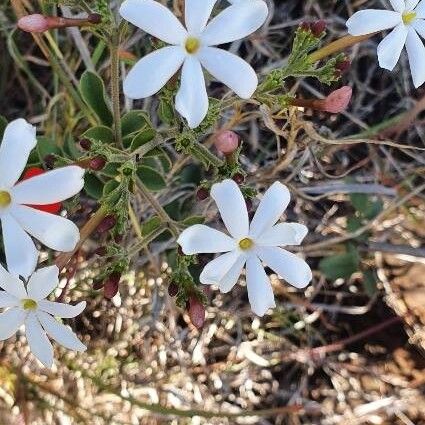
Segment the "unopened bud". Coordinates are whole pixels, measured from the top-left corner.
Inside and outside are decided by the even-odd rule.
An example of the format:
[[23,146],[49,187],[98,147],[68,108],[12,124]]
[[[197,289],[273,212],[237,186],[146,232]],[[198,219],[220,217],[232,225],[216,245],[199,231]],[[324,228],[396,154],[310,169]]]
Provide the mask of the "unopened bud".
[[346,86],[334,91],[325,99],[324,98],[323,110],[327,112],[334,113],[338,113],[342,112],[346,109],[350,102],[352,97],[352,88],[349,86]]
[[114,272],[107,277],[104,282],[104,294],[105,298],[110,299],[111,299],[118,293],[120,278],[121,280],[121,273],[117,272]]
[[27,32],[37,33],[41,33],[46,31],[50,28],[49,24],[49,20],[44,16],[40,14],[32,14],[23,17],[19,19],[17,24],[20,29]]
[[98,280],[93,283],[93,289],[95,290],[99,290],[103,288],[104,286],[104,282],[102,280]]
[[110,230],[115,226],[117,221],[115,215],[109,215],[105,217],[99,225],[98,224],[97,231],[98,233],[102,233],[106,232]]
[[241,184],[245,181],[245,177],[240,173],[238,173],[236,174],[231,178],[239,185]]
[[81,139],[79,142],[80,145],[83,150],[89,151],[91,148],[92,143],[91,142],[89,139]]
[[43,160],[44,160],[44,163],[48,169],[53,169],[55,165],[56,159],[55,155],[51,154],[49,154],[45,156]]
[[88,15],[87,21],[92,24],[100,24],[102,21],[102,16],[100,14],[96,13],[92,13]]
[[90,160],[89,164],[89,168],[95,171],[99,171],[103,169],[104,168],[106,164],[106,159],[100,156]]
[[175,297],[178,293],[179,289],[178,285],[174,282],[173,283],[172,281],[168,287],[168,293],[170,297]]
[[320,20],[315,22],[310,25],[310,28],[314,36],[317,37],[321,36],[324,31],[325,31],[326,27],[326,23],[324,20]]
[[202,201],[208,198],[209,196],[209,191],[205,188],[202,187],[198,189],[196,193],[196,198],[200,201]]
[[95,250],[95,254],[101,257],[105,256],[107,253],[107,248],[103,246],[100,246],[102,247],[99,247]]
[[199,301],[197,297],[193,296],[191,296],[189,300],[189,304],[188,311],[191,322],[197,329],[201,329],[204,325],[205,321],[205,308],[203,304]]
[[335,65],[335,67],[340,74],[342,74],[346,72],[350,67],[351,65],[351,61],[348,59],[346,59],[339,62]]
[[239,145],[239,136],[235,132],[231,131],[221,131],[214,136],[214,142],[216,149],[220,152],[225,155],[230,155],[238,149]]

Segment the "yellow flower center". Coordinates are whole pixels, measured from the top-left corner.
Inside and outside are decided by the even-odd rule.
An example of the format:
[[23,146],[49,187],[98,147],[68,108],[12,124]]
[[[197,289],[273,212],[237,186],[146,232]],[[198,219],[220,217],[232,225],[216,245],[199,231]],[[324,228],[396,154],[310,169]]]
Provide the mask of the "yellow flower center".
[[23,299],[21,302],[24,310],[33,310],[37,309],[37,305],[38,306],[36,301],[32,299]]
[[5,191],[0,191],[0,208],[5,208],[9,206],[11,202],[11,197],[9,192]]
[[413,11],[409,11],[411,12],[404,12],[402,16],[402,17],[404,24],[408,25],[411,24],[416,17],[417,15],[417,13]]
[[252,248],[254,244],[253,240],[249,238],[245,238],[241,240],[240,239],[239,245],[240,249],[244,250],[248,250]]
[[186,40],[185,44],[185,48],[186,50],[189,54],[193,54],[197,52],[200,46],[200,42],[198,38],[192,37],[188,37]]

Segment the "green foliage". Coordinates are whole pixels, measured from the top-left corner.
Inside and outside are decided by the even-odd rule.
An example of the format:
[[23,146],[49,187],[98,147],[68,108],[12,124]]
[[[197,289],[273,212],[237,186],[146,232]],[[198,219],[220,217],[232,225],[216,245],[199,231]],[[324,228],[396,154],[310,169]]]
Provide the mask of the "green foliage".
[[343,278],[346,279],[351,277],[351,275],[359,270],[360,262],[360,258],[358,253],[355,247],[350,244],[347,248],[347,252],[345,253],[332,256],[322,259],[319,264],[319,268],[326,277],[330,280],[335,280],[339,278]]
[[137,170],[137,174],[138,176],[149,190],[154,191],[160,191],[166,187],[166,182],[163,176],[158,171],[151,167],[144,165],[140,165]]
[[85,71],[80,79],[79,90],[84,101],[91,110],[95,113],[101,124],[111,128],[113,120],[111,111],[106,96],[105,87],[102,79],[95,73],[91,71]]

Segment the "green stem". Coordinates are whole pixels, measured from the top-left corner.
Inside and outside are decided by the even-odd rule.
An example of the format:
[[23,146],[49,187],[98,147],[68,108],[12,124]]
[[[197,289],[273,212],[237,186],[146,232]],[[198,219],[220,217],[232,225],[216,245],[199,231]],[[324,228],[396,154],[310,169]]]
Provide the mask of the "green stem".
[[142,196],[152,207],[155,211],[158,216],[161,220],[168,228],[175,238],[179,235],[179,231],[175,223],[169,216],[167,213],[145,185],[144,184],[139,177],[136,177],[136,184]]
[[117,29],[117,35],[113,36],[113,39],[110,47],[111,55],[111,94],[113,114],[115,140],[117,145],[118,146],[123,149],[124,147],[122,139],[121,122],[120,99],[120,83],[119,60],[119,54],[118,49],[120,42],[120,40]]
[[223,161],[217,157],[217,156],[210,152],[210,150],[199,142],[195,142],[189,146],[190,153],[197,158],[203,162],[207,162],[218,168],[224,165]]

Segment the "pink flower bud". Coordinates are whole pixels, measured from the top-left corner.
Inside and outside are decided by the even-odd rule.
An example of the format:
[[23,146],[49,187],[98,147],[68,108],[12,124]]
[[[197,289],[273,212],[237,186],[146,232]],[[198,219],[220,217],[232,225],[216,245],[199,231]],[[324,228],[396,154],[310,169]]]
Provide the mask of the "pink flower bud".
[[48,19],[44,16],[40,14],[34,14],[28,15],[23,17],[19,19],[17,24],[20,29],[27,32],[40,33],[47,31],[49,28],[49,23]]
[[120,278],[121,280],[121,273],[115,272],[108,276],[104,282],[104,294],[105,298],[110,299],[111,299],[118,293]]
[[215,139],[214,143],[217,150],[225,155],[229,155],[236,151],[239,145],[239,138],[237,134],[232,131],[221,131],[215,135]]
[[189,300],[189,316],[192,323],[197,329],[201,329],[204,325],[205,321],[205,308],[203,304],[199,301],[197,297],[193,296],[191,296]]
[[339,89],[334,91],[323,101],[323,105],[322,110],[332,113],[336,114],[342,112],[346,109],[350,102],[352,97],[352,88],[349,86],[344,86]]

